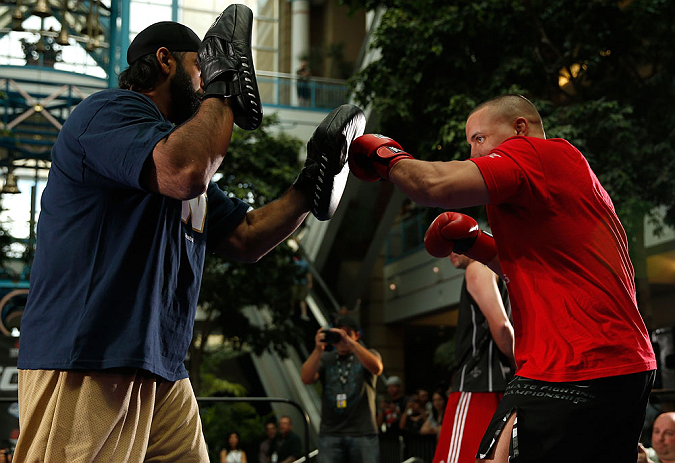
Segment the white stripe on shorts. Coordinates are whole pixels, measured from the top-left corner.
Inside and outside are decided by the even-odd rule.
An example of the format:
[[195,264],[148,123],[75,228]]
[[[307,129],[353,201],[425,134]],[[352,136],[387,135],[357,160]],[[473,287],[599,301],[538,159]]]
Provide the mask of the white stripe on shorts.
[[463,435],[467,414],[472,393],[470,392],[461,392],[461,393],[455,413],[451,438],[448,454],[447,463],[457,463],[459,459]]

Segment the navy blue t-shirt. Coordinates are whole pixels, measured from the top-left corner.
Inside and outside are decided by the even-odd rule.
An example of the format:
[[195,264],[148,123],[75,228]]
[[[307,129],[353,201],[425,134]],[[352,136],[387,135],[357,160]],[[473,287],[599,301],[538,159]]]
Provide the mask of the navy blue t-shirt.
[[206,193],[189,201],[181,201],[144,190],[140,184],[141,170],[156,144],[174,129],[148,97],[128,90],[110,89],[95,94],[80,103],[65,123],[52,150],[52,165],[42,199],[37,234],[37,248],[31,274],[29,298],[22,319],[18,368],[23,369],[100,369],[120,367],[142,368],[172,381],[187,377],[184,361],[191,338],[206,248],[211,248],[241,222],[248,207],[243,201],[229,198],[212,182]]

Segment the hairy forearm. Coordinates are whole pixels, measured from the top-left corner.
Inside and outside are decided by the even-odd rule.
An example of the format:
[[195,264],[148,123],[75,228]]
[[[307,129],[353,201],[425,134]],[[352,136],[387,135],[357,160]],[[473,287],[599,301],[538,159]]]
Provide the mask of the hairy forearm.
[[389,180],[403,193],[409,198],[420,205],[431,207],[460,208],[486,204],[490,201],[483,178],[475,164],[469,161],[430,162],[411,159],[404,159],[393,166],[389,174]]
[[425,206],[434,207],[439,206],[436,191],[443,180],[443,174],[439,169],[437,163],[427,162],[411,159],[406,159],[393,166],[390,172],[389,180],[404,194],[410,199],[418,204]]
[[248,249],[253,253],[252,260],[257,261],[294,232],[305,219],[309,210],[309,204],[304,194],[291,187],[278,199],[261,208],[249,212],[246,216],[249,228],[252,233]]
[[246,262],[256,262],[296,230],[306,217],[309,210],[309,203],[305,195],[296,189],[291,187],[278,199],[260,208],[247,213],[242,223],[220,245],[216,253],[224,257]]

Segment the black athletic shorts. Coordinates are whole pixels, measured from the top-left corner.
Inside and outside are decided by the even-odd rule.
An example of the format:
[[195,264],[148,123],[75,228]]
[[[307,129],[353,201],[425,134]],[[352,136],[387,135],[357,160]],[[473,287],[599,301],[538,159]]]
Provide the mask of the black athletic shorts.
[[637,447],[645,417],[646,407],[655,376],[654,370],[626,375],[609,377],[577,382],[544,382],[516,376],[509,384],[480,445],[477,458],[485,458],[492,455],[496,441],[512,413],[517,413],[510,444],[510,461],[518,463],[583,463],[588,462],[635,463],[637,459]]

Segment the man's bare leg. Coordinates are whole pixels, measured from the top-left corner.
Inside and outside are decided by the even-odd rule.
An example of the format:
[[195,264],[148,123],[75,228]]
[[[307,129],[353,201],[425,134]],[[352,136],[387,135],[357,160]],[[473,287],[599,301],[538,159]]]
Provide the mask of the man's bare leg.
[[477,459],[475,463],[508,463],[509,459],[509,452],[513,425],[516,418],[516,414],[514,411],[504,426],[498,438],[491,458],[481,459]]

